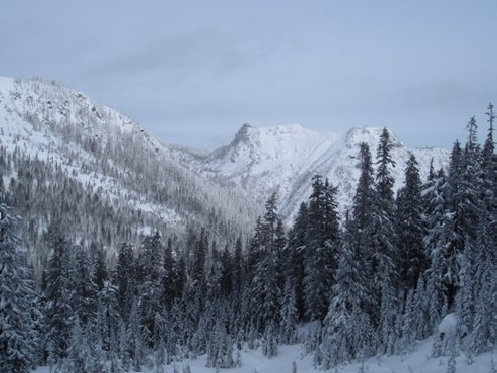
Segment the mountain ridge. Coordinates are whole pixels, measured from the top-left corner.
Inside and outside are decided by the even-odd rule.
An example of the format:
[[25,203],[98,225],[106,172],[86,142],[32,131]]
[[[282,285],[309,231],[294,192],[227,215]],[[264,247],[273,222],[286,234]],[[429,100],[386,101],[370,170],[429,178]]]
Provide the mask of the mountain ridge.
[[[368,142],[374,155],[382,127],[353,127],[344,134],[315,132],[298,124],[258,127],[246,123],[240,127],[230,143],[209,152],[176,144],[169,144],[152,136],[137,122],[116,110],[97,103],[84,94],[58,84],[37,79],[31,80],[0,78],[0,118],[4,132],[0,138],[8,153],[14,153],[17,144],[27,150],[29,154],[60,163],[69,177],[72,172],[80,182],[91,183],[117,203],[124,202],[138,211],[155,216],[169,225],[184,227],[189,219],[198,220],[198,224],[213,224],[211,214],[216,215],[224,229],[249,232],[266,199],[274,192],[278,195],[281,214],[289,227],[301,202],[308,199],[312,176],[320,174],[338,187],[338,201],[342,213],[349,208],[358,178],[357,158],[360,142]],[[394,145],[393,154],[397,164],[394,174],[397,189],[403,181],[403,166],[410,151],[417,157],[422,178],[426,177],[432,157],[436,168],[447,165],[448,151],[442,148],[408,148],[392,133]],[[142,187],[140,178],[142,174],[152,179],[152,187]],[[10,182],[4,173],[4,185]]]
[[[316,173],[329,178],[333,185],[338,186],[338,202],[342,214],[351,206],[352,198],[359,177],[357,159],[360,143],[365,142],[371,147],[371,152],[375,154],[381,132],[384,127],[353,127],[343,134],[330,133],[320,134],[297,124],[285,126],[263,127],[255,127],[245,123],[237,132],[230,144],[221,147],[213,151],[206,157],[192,161],[198,172],[212,178],[220,179],[239,185],[249,193],[252,193],[261,205],[274,191],[280,198],[280,212],[289,226],[301,202],[307,200],[311,190],[311,179]],[[443,167],[448,163],[448,150],[440,147],[409,148],[390,130],[393,146],[393,155],[397,165],[393,172],[396,181],[394,189],[399,189],[403,181],[403,171],[409,154],[413,153],[418,160],[422,180],[426,179],[432,158],[436,168]]]

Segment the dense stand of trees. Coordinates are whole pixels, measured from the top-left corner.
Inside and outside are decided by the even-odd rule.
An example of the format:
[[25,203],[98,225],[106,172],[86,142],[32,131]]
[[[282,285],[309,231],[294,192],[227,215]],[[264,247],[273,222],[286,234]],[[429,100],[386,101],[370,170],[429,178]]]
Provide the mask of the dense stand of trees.
[[[235,244],[219,247],[214,236],[206,229],[190,230],[182,240],[173,240],[157,232],[145,237],[138,248],[122,242],[115,261],[108,261],[102,251],[72,244],[54,220],[46,232],[48,258],[42,267],[41,276],[35,276],[28,265],[14,227],[19,220],[8,206],[0,205],[0,358],[2,372],[23,372],[38,364],[47,364],[56,371],[87,372],[120,372],[145,366],[152,367],[206,354],[208,367],[228,368],[241,364],[239,350],[244,343],[250,348],[260,347],[267,357],[276,356],[280,344],[304,343],[308,352],[313,354],[316,366],[330,368],[350,360],[380,354],[399,354],[410,352],[416,341],[432,335],[443,318],[452,312],[459,319],[455,335],[436,337],[432,354],[453,356],[456,345],[470,357],[492,349],[497,341],[497,253],[496,249],[497,167],[493,138],[494,112],[490,104],[487,113],[489,132],[483,145],[478,144],[474,117],[469,121],[466,144],[454,143],[448,170],[431,170],[427,181],[421,182],[416,159],[411,155],[406,165],[404,186],[394,196],[390,133],[384,129],[374,159],[367,143],[358,148],[360,177],[352,207],[341,223],[337,212],[336,189],[330,181],[318,175],[312,179],[312,194],[301,206],[292,228],[286,233],[277,212],[276,195],[271,196],[266,203],[264,214],[257,219],[255,233],[246,244],[241,237]],[[300,323],[313,323],[310,334],[298,333]]]

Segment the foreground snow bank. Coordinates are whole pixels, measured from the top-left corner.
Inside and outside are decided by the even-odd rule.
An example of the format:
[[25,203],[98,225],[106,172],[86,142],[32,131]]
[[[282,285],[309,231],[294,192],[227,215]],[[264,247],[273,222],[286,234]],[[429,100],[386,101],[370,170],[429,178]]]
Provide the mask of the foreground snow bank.
[[[311,373],[324,372],[313,368],[312,355],[303,355],[302,345],[296,346],[280,346],[278,350],[278,356],[268,359],[263,356],[260,350],[253,350],[245,349],[241,352],[242,366],[237,368],[227,369],[221,369],[220,372],[235,373],[292,373],[293,363],[295,361],[298,373]],[[387,356],[370,358],[364,361],[364,372],[373,373],[445,373],[447,369],[447,358],[430,358],[433,342],[433,338],[418,343],[413,353],[402,356]],[[463,373],[492,373],[492,353],[485,353],[474,358],[474,362],[470,366],[466,363],[464,354],[460,354],[456,360],[456,371]],[[205,368],[206,360],[204,355],[195,360],[181,362],[176,364],[176,372],[183,373],[183,368],[189,365],[191,373],[215,373],[217,368]],[[358,373],[361,368],[361,363],[357,362],[351,363],[331,370],[331,372],[348,373]],[[173,373],[175,367],[171,364],[163,367],[163,373]],[[49,373],[48,367],[37,368],[36,373]],[[159,370],[143,368],[142,373],[153,373]]]

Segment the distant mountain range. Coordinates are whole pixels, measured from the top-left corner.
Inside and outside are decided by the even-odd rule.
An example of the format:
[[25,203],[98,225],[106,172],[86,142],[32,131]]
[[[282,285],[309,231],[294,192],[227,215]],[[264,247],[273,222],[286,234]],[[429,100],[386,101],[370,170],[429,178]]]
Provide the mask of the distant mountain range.
[[[359,175],[357,156],[360,142],[367,142],[375,155],[381,127],[354,128],[343,134],[321,134],[305,128],[298,124],[265,128],[257,128],[247,124],[241,127],[230,144],[209,152],[166,143],[149,135],[139,124],[115,110],[95,102],[87,96],[58,84],[35,79],[27,80],[0,78],[0,143],[7,158],[15,157],[39,162],[49,169],[54,169],[67,180],[71,180],[97,198],[102,209],[112,207],[117,215],[126,211],[134,217],[131,232],[116,236],[115,240],[138,236],[158,228],[177,233],[182,232],[189,226],[195,227],[205,226],[224,237],[250,233],[256,217],[262,210],[263,203],[272,192],[277,192],[281,215],[289,225],[296,213],[299,203],[309,197],[312,175],[321,174],[337,186],[341,212],[349,207]],[[393,156],[396,162],[394,173],[397,188],[402,184],[405,162],[410,152],[416,156],[423,180],[433,157],[436,168],[448,163],[448,150],[441,148],[408,148],[392,133],[395,146]],[[13,167],[1,169],[6,189],[23,173],[15,165],[25,163],[12,162]],[[19,212],[24,215],[39,213],[30,205],[19,202]],[[76,237],[85,237],[85,230],[76,226],[72,231]],[[78,214],[93,214],[93,210],[82,207]],[[47,179],[45,183],[58,183],[61,181]],[[88,215],[89,226],[93,219]],[[44,225],[40,224],[40,234]]]

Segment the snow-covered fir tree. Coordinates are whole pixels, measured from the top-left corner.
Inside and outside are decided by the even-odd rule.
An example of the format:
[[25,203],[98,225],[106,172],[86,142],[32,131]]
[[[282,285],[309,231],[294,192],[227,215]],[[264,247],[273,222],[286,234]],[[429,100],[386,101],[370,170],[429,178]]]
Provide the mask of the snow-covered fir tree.
[[258,260],[253,270],[252,279],[250,285],[250,302],[252,309],[252,319],[251,321],[264,336],[265,354],[272,356],[276,354],[276,345],[274,341],[277,335],[280,321],[280,306],[282,290],[280,286],[281,282],[280,262],[282,246],[278,246],[280,233],[278,227],[280,224],[276,209],[276,195],[274,193],[266,203],[266,210],[262,221],[260,219],[259,236],[254,237],[254,249],[258,254]]
[[334,272],[337,266],[338,252],[340,244],[340,237],[337,208],[337,204],[335,200],[336,189],[327,179],[323,181],[321,175],[314,175],[312,185],[313,191],[309,198],[307,217],[307,242],[304,253],[305,272],[303,281],[305,294],[306,308],[308,319],[323,321],[327,313],[333,280]]
[[20,220],[13,209],[4,204],[0,204],[0,370],[5,373],[28,372],[38,363],[37,348],[37,339],[35,321],[31,318],[35,294],[28,269],[26,265],[26,259],[22,250],[20,240],[16,234],[16,230]]
[[376,190],[372,213],[373,222],[372,245],[373,254],[372,261],[374,276],[373,280],[375,289],[376,314],[378,325],[378,353],[393,353],[396,335],[394,329],[398,297],[397,291],[398,269],[396,262],[397,251],[394,221],[393,179],[390,168],[395,166],[391,153],[393,145],[388,131],[385,127],[381,135],[377,151],[377,157]]
[[44,302],[43,317],[44,315],[45,335],[44,340],[48,363],[65,357],[72,325],[71,321],[74,311],[71,306],[71,301],[73,288],[71,278],[69,249],[69,245],[59,227],[53,225],[48,232],[50,245],[52,253],[47,265],[46,272],[46,282],[43,296]]
[[396,229],[397,245],[399,276],[400,286],[412,289],[416,288],[420,275],[426,270],[428,263],[428,259],[423,246],[423,240],[424,234],[422,218],[421,191],[421,183],[419,175],[418,165],[414,155],[411,154],[407,162],[405,172],[405,181],[404,185],[398,192],[395,204],[396,208]]

